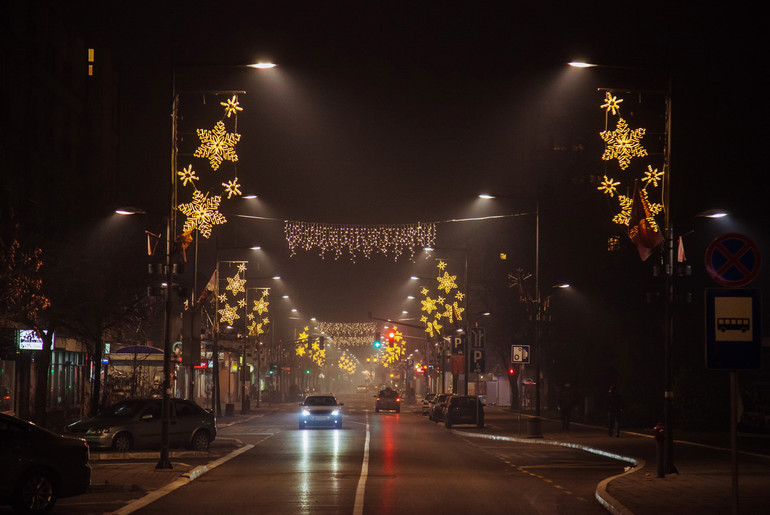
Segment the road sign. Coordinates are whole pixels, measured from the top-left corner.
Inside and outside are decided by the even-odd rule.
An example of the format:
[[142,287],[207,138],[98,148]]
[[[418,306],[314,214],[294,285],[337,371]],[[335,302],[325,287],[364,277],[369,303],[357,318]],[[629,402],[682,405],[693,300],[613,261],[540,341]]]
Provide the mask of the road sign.
[[511,357],[511,362],[514,363],[530,364],[530,345],[523,345],[521,346],[512,346]]
[[750,239],[742,234],[732,233],[717,237],[708,247],[705,254],[705,268],[713,280],[722,286],[729,287],[743,287],[755,279],[759,272],[761,261],[761,256],[757,245]]
[[480,349],[484,348],[485,344],[485,331],[483,327],[473,327],[471,329],[470,338],[471,348],[476,349]]
[[706,363],[708,368],[726,370],[760,369],[761,364],[761,306],[759,289],[723,289],[713,288],[706,290]]
[[459,336],[453,336],[451,346],[451,351],[452,355],[465,355],[465,335]]
[[475,348],[470,351],[470,372],[479,374],[484,373],[485,369],[485,351],[482,349],[475,349]]

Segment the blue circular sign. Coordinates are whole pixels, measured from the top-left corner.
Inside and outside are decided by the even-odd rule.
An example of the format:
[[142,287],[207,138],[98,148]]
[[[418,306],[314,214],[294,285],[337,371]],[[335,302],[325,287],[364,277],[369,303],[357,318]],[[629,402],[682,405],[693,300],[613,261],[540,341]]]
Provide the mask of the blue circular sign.
[[761,264],[761,256],[757,245],[750,239],[742,234],[731,233],[716,238],[707,248],[705,256],[705,264],[707,272],[715,282],[726,287],[742,287],[754,280],[758,275]]

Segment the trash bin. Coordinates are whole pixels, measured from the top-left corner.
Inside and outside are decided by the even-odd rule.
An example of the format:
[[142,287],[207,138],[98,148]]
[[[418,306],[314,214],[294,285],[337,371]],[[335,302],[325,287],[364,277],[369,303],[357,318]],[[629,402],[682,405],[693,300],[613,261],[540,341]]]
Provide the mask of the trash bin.
[[234,414],[234,404],[230,403],[227,403],[225,406],[225,416],[233,416]]

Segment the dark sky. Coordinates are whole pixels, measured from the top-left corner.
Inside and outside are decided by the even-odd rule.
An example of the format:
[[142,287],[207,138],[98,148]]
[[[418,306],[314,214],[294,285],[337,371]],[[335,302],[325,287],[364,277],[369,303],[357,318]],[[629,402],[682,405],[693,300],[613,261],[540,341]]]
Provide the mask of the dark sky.
[[[583,281],[600,272],[591,256],[602,249],[609,231],[603,198],[587,178],[604,172],[598,132],[604,128],[597,86],[663,90],[667,76],[673,77],[672,213],[683,220],[710,206],[738,209],[748,225],[756,225],[764,214],[757,206],[768,189],[758,181],[767,172],[757,149],[767,142],[767,129],[755,122],[767,115],[766,78],[756,62],[767,27],[760,17],[700,6],[684,8],[673,2],[618,3],[570,2],[366,2],[114,2],[103,21],[119,72],[122,101],[121,193],[130,204],[167,204],[172,66],[177,68],[176,90],[246,90],[241,102],[238,175],[243,189],[261,196],[249,206],[242,199],[226,204],[230,226],[203,243],[201,269],[213,267],[212,248],[263,244],[260,273],[281,275],[302,314],[332,321],[365,321],[368,311],[387,318],[400,312],[406,280],[415,266],[404,256],[396,264],[391,258],[319,260],[315,251],[288,258],[281,220],[371,224],[434,221],[531,210],[532,202],[499,202],[493,207],[480,207],[474,197],[481,191],[542,201],[543,281]],[[504,222],[439,223],[439,244],[454,248],[474,244],[509,248],[525,267],[532,266],[533,230],[524,217]],[[564,63],[577,57],[605,64],[643,68],[639,70],[568,70]],[[180,128],[196,124],[200,97],[182,97]],[[218,68],[257,59],[273,60],[280,67],[265,71]],[[264,221],[236,217],[237,213],[276,219]]]

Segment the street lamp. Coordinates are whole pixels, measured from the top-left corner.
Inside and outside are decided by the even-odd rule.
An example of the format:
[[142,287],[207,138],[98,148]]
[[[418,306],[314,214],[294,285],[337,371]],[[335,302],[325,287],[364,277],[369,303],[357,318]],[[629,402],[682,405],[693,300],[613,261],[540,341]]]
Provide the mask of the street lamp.
[[[535,199],[535,270],[534,274],[535,280],[535,291],[533,303],[535,308],[534,319],[534,340],[533,345],[534,351],[535,377],[535,416],[529,420],[528,427],[528,437],[535,438],[543,438],[541,426],[541,363],[540,356],[541,352],[540,343],[540,325],[542,314],[542,307],[540,289],[540,224],[539,199]],[[512,199],[518,199],[515,197],[501,197],[486,193],[482,193],[477,196],[482,199],[493,199],[497,198]]]
[[[664,278],[664,424],[665,431],[664,463],[658,463],[658,477],[664,477],[666,473],[677,473],[673,458],[673,435],[672,426],[673,418],[672,414],[673,390],[672,378],[673,374],[672,362],[673,328],[674,285],[675,261],[673,227],[671,219],[671,205],[670,201],[671,183],[671,174],[670,167],[672,134],[671,130],[672,116],[672,76],[667,73],[666,90],[656,92],[664,94],[665,112],[665,130],[666,136],[664,152],[662,185],[663,191],[664,220],[663,241],[663,264],[662,271]],[[641,70],[633,67],[598,65],[580,61],[574,61],[567,64],[576,68],[600,67],[614,69]],[[612,89],[600,88],[600,90],[612,92]]]
[[[176,86],[176,77],[177,67],[172,68],[171,151],[170,161],[171,167],[171,178],[169,192],[169,214],[167,220],[166,264],[167,283],[166,296],[165,330],[164,345],[164,373],[162,399],[161,428],[161,446],[159,460],[155,469],[172,469],[172,465],[169,456],[169,439],[171,382],[170,373],[171,345],[170,341],[171,309],[171,297],[169,292],[172,278],[171,263],[171,237],[177,226],[176,213],[178,207],[177,196],[177,179],[178,169],[177,165],[178,147],[178,123],[179,93]],[[197,252],[198,240],[196,231],[195,239],[194,288],[197,293]],[[208,91],[203,93],[235,95],[245,91]],[[271,68],[275,66],[271,63],[255,63],[253,67],[258,68]],[[211,68],[237,68],[241,66],[216,66]],[[191,382],[193,376],[191,364]],[[195,308],[193,295],[193,309]]]

